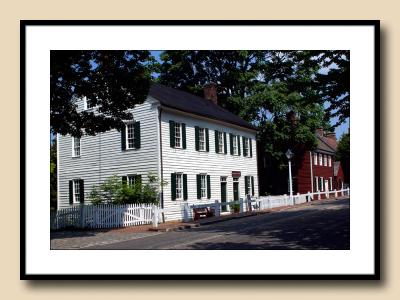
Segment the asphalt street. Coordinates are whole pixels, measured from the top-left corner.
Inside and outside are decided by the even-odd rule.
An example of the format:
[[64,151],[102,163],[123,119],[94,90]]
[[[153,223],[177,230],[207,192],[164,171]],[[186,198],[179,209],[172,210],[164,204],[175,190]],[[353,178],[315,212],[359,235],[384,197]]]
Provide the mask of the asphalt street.
[[350,199],[345,199],[324,201],[305,206],[297,207],[282,211],[273,212],[206,225],[200,227],[148,236],[132,240],[104,245],[98,245],[84,249],[151,249],[214,250],[264,250],[268,249],[283,250],[321,249],[344,250],[350,249]]

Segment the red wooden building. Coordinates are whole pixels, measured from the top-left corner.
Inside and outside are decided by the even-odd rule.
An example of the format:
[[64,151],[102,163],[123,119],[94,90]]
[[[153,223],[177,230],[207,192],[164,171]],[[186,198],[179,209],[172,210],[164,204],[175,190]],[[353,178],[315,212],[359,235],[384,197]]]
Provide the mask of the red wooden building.
[[299,157],[293,171],[294,177],[294,192],[298,192],[302,194],[309,192],[313,192],[340,189],[343,187],[344,179],[343,171],[338,161],[335,161],[335,155],[337,147],[337,141],[334,133],[324,133],[322,129],[318,129],[316,133],[318,144],[317,148],[312,151],[304,151],[301,157]]

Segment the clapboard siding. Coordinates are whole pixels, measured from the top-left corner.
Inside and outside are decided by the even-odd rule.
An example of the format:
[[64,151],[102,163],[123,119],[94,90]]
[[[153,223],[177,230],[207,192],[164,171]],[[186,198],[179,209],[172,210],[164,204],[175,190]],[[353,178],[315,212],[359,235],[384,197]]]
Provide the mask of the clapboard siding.
[[[58,136],[59,154],[59,192],[58,207],[61,208],[69,207],[69,196],[68,181],[74,179],[84,179],[85,203],[88,203],[88,195],[92,187],[96,186],[107,178],[113,175],[121,176],[129,174],[141,174],[144,182],[148,181],[146,175],[150,172],[158,174],[159,169],[158,158],[159,154],[158,131],[158,112],[156,107],[151,101],[147,101],[135,107],[133,114],[135,121],[140,121],[141,131],[141,148],[123,151],[121,148],[121,133],[116,130],[112,130],[95,136],[83,136],[81,140],[81,156],[77,158],[72,157],[72,140],[71,136]],[[79,110],[83,107],[82,101],[77,103]]]
[[[241,176],[239,180],[239,196],[245,198],[245,189],[244,176],[254,176],[254,188],[255,196],[258,196],[258,182],[256,145],[255,132],[244,130],[237,127],[229,127],[216,122],[206,120],[203,118],[195,118],[182,114],[164,111],[161,118],[163,161],[163,179],[169,183],[164,188],[164,201],[165,215],[167,220],[183,219],[182,207],[186,201],[189,205],[196,204],[202,204],[215,201],[220,199],[221,192],[220,183],[220,176],[227,176],[227,201],[233,200],[233,184],[232,171],[241,171]],[[171,198],[171,185],[170,187],[171,173],[182,172],[187,175],[188,193],[188,201],[180,200],[173,201]],[[170,147],[169,121],[171,120],[178,122],[186,123],[186,149],[175,149]],[[252,144],[252,157],[243,157],[243,148],[241,143],[241,156],[232,156],[230,153],[229,140],[229,133],[251,138]],[[197,189],[196,174],[205,173],[211,176],[211,200],[197,200]],[[195,126],[203,127],[209,129],[209,152],[200,152],[195,150]],[[220,154],[215,152],[215,130],[227,133],[227,154]]]

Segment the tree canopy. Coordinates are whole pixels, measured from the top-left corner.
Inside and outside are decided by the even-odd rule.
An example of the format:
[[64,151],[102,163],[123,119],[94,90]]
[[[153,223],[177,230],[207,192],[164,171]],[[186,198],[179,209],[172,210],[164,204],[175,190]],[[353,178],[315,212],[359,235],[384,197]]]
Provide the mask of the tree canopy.
[[[149,51],[76,51],[52,50],[50,54],[51,61],[50,80],[51,101],[50,120],[52,133],[69,134],[79,137],[83,134],[93,135],[97,133],[120,127],[123,119],[131,119],[131,115],[127,110],[143,102],[146,98],[151,82],[151,74],[154,70],[155,62]],[[76,100],[85,96],[89,100],[92,106],[98,106],[98,114],[89,111],[77,111]]]

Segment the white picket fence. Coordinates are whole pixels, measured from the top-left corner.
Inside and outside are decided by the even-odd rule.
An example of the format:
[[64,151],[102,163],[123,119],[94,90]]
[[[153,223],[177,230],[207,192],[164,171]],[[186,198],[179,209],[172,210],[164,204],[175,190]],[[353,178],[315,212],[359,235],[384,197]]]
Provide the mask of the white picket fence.
[[51,212],[50,223],[51,229],[59,229],[68,227],[83,228],[111,228],[132,226],[152,223],[155,219],[157,224],[161,210],[158,206],[150,204],[131,204],[121,205],[105,204],[103,205],[83,205],[61,209],[55,212]]
[[[184,211],[185,221],[188,221],[191,216],[192,218],[192,210],[195,208],[203,208],[208,207],[213,210],[216,216],[220,216],[224,206],[229,207],[235,204],[239,204],[240,209],[239,212],[242,213],[247,211],[266,210],[278,207],[292,206],[316,200],[334,198],[342,196],[350,196],[350,188],[346,189],[311,193],[303,194],[294,194],[292,198],[288,195],[266,196],[262,196],[258,198],[253,197],[249,199],[245,199],[241,198],[237,201],[226,202],[222,203],[217,200],[214,202],[202,204],[195,204],[190,206],[187,204],[183,207]],[[227,213],[232,212],[228,209],[226,209]]]

